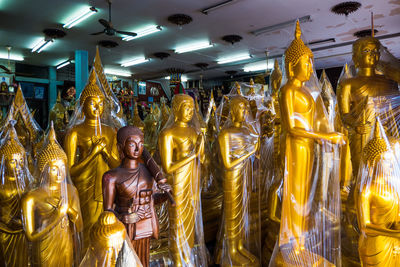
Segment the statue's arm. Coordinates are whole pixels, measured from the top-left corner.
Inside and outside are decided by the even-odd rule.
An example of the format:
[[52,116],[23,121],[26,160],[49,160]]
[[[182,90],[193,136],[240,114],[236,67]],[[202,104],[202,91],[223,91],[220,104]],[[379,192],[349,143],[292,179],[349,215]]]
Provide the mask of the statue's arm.
[[73,185],[70,185],[69,189],[70,193],[69,193],[72,198],[72,203],[69,208],[68,211],[68,215],[70,219],[75,225],[77,232],[81,232],[83,229],[83,223],[82,216],[80,208],[79,198],[78,193],[76,189]]
[[105,211],[110,211],[114,212],[114,203],[116,195],[116,179],[113,175],[108,172],[106,172],[103,176],[102,180],[103,200],[103,207]]
[[347,128],[353,124],[355,123],[355,121],[353,117],[350,112],[351,106],[351,86],[349,83],[341,82],[338,86],[337,90],[339,110],[343,123]]
[[119,152],[118,151],[117,144],[116,133],[114,132],[112,136],[113,136],[112,144],[111,147],[111,151],[109,152],[105,148],[103,151],[106,156],[108,164],[109,164],[110,168],[115,168],[119,166],[120,164]]

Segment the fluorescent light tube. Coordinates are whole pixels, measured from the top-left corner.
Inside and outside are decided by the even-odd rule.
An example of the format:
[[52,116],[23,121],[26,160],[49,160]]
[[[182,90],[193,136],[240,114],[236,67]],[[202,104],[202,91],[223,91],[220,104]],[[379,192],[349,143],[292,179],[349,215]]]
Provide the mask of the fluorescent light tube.
[[227,63],[239,61],[251,58],[252,57],[248,54],[239,54],[241,55],[237,55],[229,57],[222,58],[217,60],[218,64],[225,64]]
[[236,1],[237,0],[228,0],[224,1],[215,5],[209,7],[204,9],[201,11],[202,13],[207,15],[210,11],[213,11],[217,9],[232,3]]
[[265,33],[277,30],[284,28],[288,26],[294,26],[297,20],[299,20],[300,23],[310,22],[311,20],[311,16],[309,15],[296,19],[292,20],[277,24],[259,29],[251,32],[253,34],[257,36]]
[[71,62],[72,61],[68,60],[64,62],[58,65],[57,65],[56,69],[60,69],[70,64]]
[[0,58],[3,59],[8,59],[16,61],[22,61],[24,60],[23,56],[20,55],[10,54],[10,58],[7,53],[0,53]]
[[107,74],[119,76],[125,77],[129,77],[133,74],[131,73],[126,71],[111,69],[105,69],[105,73]]
[[39,42],[34,45],[31,51],[31,52],[35,52],[44,45],[45,45],[47,41],[45,39],[41,39]]
[[36,52],[39,53],[46,48],[52,44],[53,44],[53,40],[47,40],[45,44],[44,44],[40,47],[38,48]]
[[164,79],[169,80],[171,79],[170,76],[166,76],[165,78],[164,76]]
[[179,53],[177,54],[189,52],[202,49],[208,48],[213,46],[213,44],[211,44],[207,41],[205,42],[201,42],[189,45],[182,46],[175,49],[175,53]]
[[69,19],[67,23],[63,25],[63,28],[65,28],[69,29],[73,27],[86,19],[93,15],[97,12],[97,9],[93,7],[85,7],[80,14]]
[[123,67],[125,67],[141,64],[149,61],[149,59],[143,58],[135,58],[137,59],[130,60],[125,62],[120,65]]
[[133,32],[137,33],[137,36],[125,36],[122,40],[126,41],[130,41],[136,39],[152,34],[158,32],[162,30],[162,28],[161,26],[154,25],[138,30],[133,30]]
[[270,60],[269,64],[266,63],[268,62],[260,62],[249,64],[245,66],[244,66],[243,70],[246,72],[253,72],[265,70],[269,69],[273,69],[274,65],[274,61]]
[[185,76],[181,76],[181,82],[187,82],[188,80],[189,79]]

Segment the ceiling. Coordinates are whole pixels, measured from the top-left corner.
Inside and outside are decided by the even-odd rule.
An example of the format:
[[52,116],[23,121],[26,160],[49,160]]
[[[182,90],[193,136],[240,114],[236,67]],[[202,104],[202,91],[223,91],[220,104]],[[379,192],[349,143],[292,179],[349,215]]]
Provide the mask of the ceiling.
[[[138,79],[153,79],[166,76],[166,68],[179,68],[188,72],[189,79],[199,79],[200,75],[205,79],[227,75],[224,71],[235,70],[242,73],[244,63],[265,60],[265,50],[269,51],[271,57],[281,55],[293,37],[294,25],[269,33],[256,36],[250,32],[258,29],[309,15],[313,21],[302,24],[303,38],[308,42],[330,38],[336,38],[336,43],[316,45],[311,48],[325,47],[334,45],[336,48],[323,49],[314,53],[317,68],[340,66],[351,60],[351,42],[355,40],[354,32],[370,28],[370,12],[373,11],[375,28],[379,31],[376,37],[400,33],[400,0],[359,0],[362,5],[360,9],[347,17],[331,13],[329,8],[343,1],[333,0],[309,0],[305,1],[291,0],[237,0],[206,15],[200,11],[223,0],[149,0],[143,1],[121,0],[112,0],[113,23],[116,28],[125,31],[133,31],[150,24],[162,25],[163,31],[127,42],[117,36],[111,37],[105,35],[93,36],[89,34],[100,31],[104,28],[96,21],[101,18],[108,19],[108,9],[106,0],[83,1],[79,0],[37,0],[33,1],[15,0],[0,0],[0,53],[8,45],[13,46],[12,53],[24,55],[26,64],[54,66],[69,58],[73,58],[74,50],[88,50],[89,60],[93,59],[97,42],[101,40],[112,40],[118,42],[119,46],[111,49],[100,48],[103,66],[128,70]],[[100,11],[88,19],[69,30],[64,29],[67,34],[64,38],[56,40],[55,43],[39,54],[30,52],[31,48],[43,34],[44,28],[56,28],[61,29],[66,20],[84,4],[94,6]],[[181,54],[174,54],[174,47],[202,40],[208,40],[215,44],[212,48]],[[121,67],[121,63],[130,59],[141,56],[149,57],[156,52],[167,52],[172,55],[165,60],[154,59],[142,64],[126,68]],[[238,54],[242,52],[248,52],[254,56],[250,60],[236,64],[217,65],[217,58]],[[181,28],[167,21],[167,17],[177,13],[183,13],[191,16],[194,20]],[[398,58],[400,57],[400,34],[396,37],[383,39],[382,43]],[[233,45],[223,42],[221,37],[230,34],[236,34],[243,37],[242,41]],[[208,70],[203,71],[193,65],[200,62],[209,63]]]

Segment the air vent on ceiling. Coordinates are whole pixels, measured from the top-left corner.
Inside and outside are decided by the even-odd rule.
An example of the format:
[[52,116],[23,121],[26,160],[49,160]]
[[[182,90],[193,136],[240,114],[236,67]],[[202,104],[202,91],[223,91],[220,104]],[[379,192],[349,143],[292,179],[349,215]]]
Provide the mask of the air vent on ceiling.
[[348,16],[349,14],[354,12],[358,10],[361,6],[361,3],[354,1],[351,1],[347,2],[343,2],[336,5],[331,8],[331,12],[335,13],[335,14]]
[[63,31],[58,29],[45,29],[43,32],[46,36],[52,39],[56,39],[64,37],[67,34]]
[[222,37],[222,41],[223,39],[224,41],[232,44],[233,45],[235,43],[240,42],[243,38],[241,36],[237,35],[226,35]]
[[[364,30],[358,31],[353,34],[354,36],[360,38],[370,36],[372,36],[372,31],[371,29],[368,29]],[[374,30],[374,34],[375,36],[377,32],[379,31],[375,29]]]
[[210,64],[204,63],[198,63],[194,64],[195,66],[203,70],[205,70],[208,66]]
[[170,56],[170,54],[165,52],[157,52],[152,55],[157,58],[162,60]]
[[114,48],[118,46],[118,43],[114,41],[108,40],[102,40],[98,42],[98,46],[99,45],[106,48]]
[[168,17],[168,21],[179,26],[181,26],[191,23],[193,19],[189,15],[183,14],[175,14]]

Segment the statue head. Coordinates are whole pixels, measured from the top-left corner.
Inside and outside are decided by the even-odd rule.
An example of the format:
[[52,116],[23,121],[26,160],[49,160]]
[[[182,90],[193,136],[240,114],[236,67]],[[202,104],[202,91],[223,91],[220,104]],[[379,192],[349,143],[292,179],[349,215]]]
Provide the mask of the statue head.
[[384,138],[382,134],[381,126],[379,122],[379,119],[377,119],[375,124],[375,128],[373,137],[365,146],[363,150],[363,154],[364,161],[372,167],[375,166],[376,161],[380,160],[384,154],[384,153],[388,151],[389,149],[387,142]]
[[379,60],[380,56],[380,52],[379,52],[381,44],[380,44],[379,40],[373,37],[363,37],[354,42],[352,52],[353,56],[352,57],[356,68],[375,68]]
[[144,137],[143,133],[139,128],[132,126],[126,126],[119,129],[117,133],[117,145],[121,155],[121,159],[126,158],[135,160],[140,158],[143,152],[144,146]]
[[80,96],[80,105],[82,106],[85,117],[92,119],[99,119],[103,113],[104,107],[104,96],[102,92],[96,82],[96,75],[94,70],[92,70],[89,77],[89,81],[82,92]]
[[192,97],[188,95],[184,94],[177,94],[173,97],[172,102],[172,107],[174,115],[176,120],[179,121],[187,123],[187,122],[191,121],[192,118],[194,114],[194,102]]
[[236,122],[240,123],[245,121],[247,115],[249,103],[248,102],[244,97],[240,96],[235,96],[230,99],[229,106],[232,122]]
[[11,179],[15,179],[21,172],[24,167],[25,159],[25,150],[23,146],[19,143],[17,134],[13,126],[11,124],[9,131],[9,135],[5,140],[0,149],[1,160],[2,160],[1,164],[4,164],[5,168],[6,175]]
[[44,171],[48,171],[47,176],[48,174],[50,184],[52,185],[59,184],[65,180],[66,176],[66,167],[68,160],[66,154],[56,140],[56,136],[53,124],[52,122],[48,136],[48,143],[44,147],[38,154],[37,159],[37,163],[40,173],[43,173]]
[[118,256],[119,252],[122,247],[126,237],[126,232],[124,224],[118,220],[114,213],[109,211],[105,211],[100,214],[98,221],[91,227],[90,233],[90,242],[92,250],[97,259],[102,260],[106,260],[103,266],[115,266]]
[[313,54],[311,50],[305,45],[301,38],[301,31],[299,21],[297,21],[296,26],[295,35],[295,39],[291,43],[287,50],[285,52],[285,68],[287,77],[290,79],[296,78],[302,82],[309,80],[312,73],[312,66]]
[[278,63],[278,61],[276,58],[274,64],[274,69],[270,77],[270,81],[272,93],[274,94],[280,89],[282,78],[282,73]]

